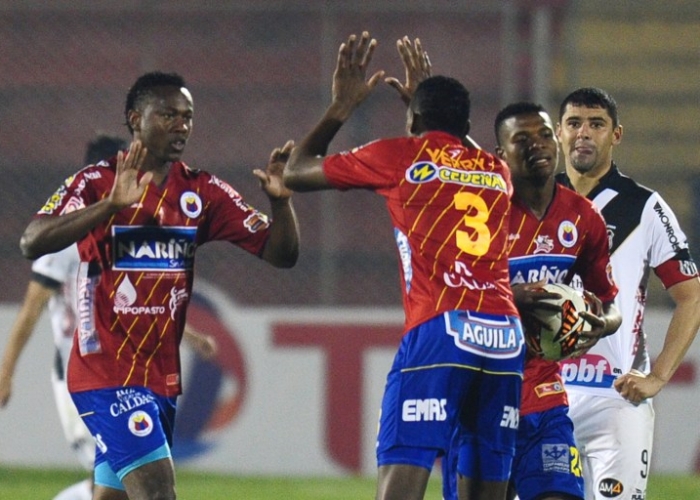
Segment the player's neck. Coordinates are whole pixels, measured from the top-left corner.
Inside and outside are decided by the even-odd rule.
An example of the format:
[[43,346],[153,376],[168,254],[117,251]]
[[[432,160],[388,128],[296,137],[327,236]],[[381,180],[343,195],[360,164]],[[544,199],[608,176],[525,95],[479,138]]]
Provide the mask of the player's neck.
[[543,185],[538,185],[527,182],[518,183],[517,180],[514,180],[516,196],[525,204],[533,215],[539,220],[543,218],[554,197],[554,182],[552,177]]

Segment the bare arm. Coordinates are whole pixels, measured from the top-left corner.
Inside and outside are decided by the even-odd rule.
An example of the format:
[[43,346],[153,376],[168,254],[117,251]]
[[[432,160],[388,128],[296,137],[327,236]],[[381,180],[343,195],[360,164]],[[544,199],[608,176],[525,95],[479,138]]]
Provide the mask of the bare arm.
[[22,305],[10,332],[0,367],[0,408],[5,406],[11,397],[12,389],[12,383],[16,365],[21,354],[33,332],[39,318],[54,290],[34,281],[30,281],[28,285]]
[[262,254],[262,259],[276,267],[288,268],[294,266],[298,258],[299,250],[299,227],[295,212],[291,201],[292,191],[283,184],[282,175],[287,161],[294,146],[293,141],[289,141],[281,148],[275,148],[272,152],[266,170],[255,169],[253,173],[259,180],[262,188],[270,199],[272,221],[269,237]]
[[363,32],[358,44],[356,35],[351,35],[346,43],[341,44],[338,55],[337,63],[333,77],[332,101],[321,119],[313,129],[292,152],[284,172],[284,184],[295,191],[307,191],[331,188],[323,172],[323,159],[330,143],[345,122],[352,114],[355,108],[360,105],[376,86],[384,75],[383,71],[378,71],[366,80],[366,72],[376,46],[376,40],[370,38],[368,32]]
[[53,217],[42,217],[32,220],[24,232],[20,240],[20,248],[24,257],[31,259],[35,259],[45,254],[58,251],[81,239],[92,229],[110,216],[140,199],[152,177],[152,173],[148,172],[137,180],[137,175],[147,151],[138,140],[131,145],[128,155],[119,152],[117,156],[117,163],[115,180],[111,192],[106,198],[83,209],[70,213]]
[[675,303],[675,308],[666,335],[663,348],[656,360],[649,375],[634,371],[623,375],[615,381],[615,387],[623,397],[633,403],[639,403],[645,399],[655,396],[666,384],[677,370],[694,339],[700,327],[700,280],[696,278],[675,284],[667,290]]
[[213,336],[205,334],[195,330],[188,324],[186,324],[183,334],[183,340],[200,356],[204,359],[210,359],[217,355],[218,349],[217,344]]

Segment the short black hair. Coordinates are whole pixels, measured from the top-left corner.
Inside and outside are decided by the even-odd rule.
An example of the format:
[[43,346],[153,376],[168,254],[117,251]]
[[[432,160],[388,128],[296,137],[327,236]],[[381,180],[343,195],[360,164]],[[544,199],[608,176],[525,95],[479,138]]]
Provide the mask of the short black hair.
[[109,158],[117,154],[119,151],[127,148],[127,142],[120,137],[101,134],[96,136],[93,140],[89,141],[86,150],[84,162],[85,165],[95,164],[101,160]]
[[500,133],[503,122],[512,117],[525,114],[538,114],[542,112],[546,113],[546,109],[542,105],[530,102],[523,101],[510,104],[503,108],[496,116],[494,124],[494,130],[496,139],[496,143],[500,146]]
[[415,114],[420,115],[424,127],[428,130],[438,130],[450,133],[459,137],[468,132],[470,115],[470,98],[468,90],[457,80],[446,76],[436,75],[422,81],[417,87],[410,104],[411,108]]
[[181,88],[186,86],[185,82],[183,77],[176,73],[166,73],[158,71],[153,71],[140,76],[132,86],[127,95],[125,107],[125,111],[126,124],[131,134],[134,132],[129,122],[128,116],[130,111],[139,107],[146,98],[152,96],[155,88],[162,87],[176,87]]
[[594,87],[583,87],[571,92],[562,102],[559,111],[559,122],[561,122],[566,109],[567,105],[577,106],[581,106],[589,108],[594,108],[599,107],[605,109],[611,118],[614,127],[617,127],[619,123],[618,118],[618,108],[615,99],[606,91],[602,89]]

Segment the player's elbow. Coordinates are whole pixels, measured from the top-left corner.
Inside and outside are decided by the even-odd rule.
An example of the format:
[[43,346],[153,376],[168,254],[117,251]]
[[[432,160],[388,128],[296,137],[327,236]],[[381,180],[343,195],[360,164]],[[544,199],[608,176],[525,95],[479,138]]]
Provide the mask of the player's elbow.
[[20,238],[19,247],[22,254],[25,258],[33,260],[41,256],[36,239],[28,229]]

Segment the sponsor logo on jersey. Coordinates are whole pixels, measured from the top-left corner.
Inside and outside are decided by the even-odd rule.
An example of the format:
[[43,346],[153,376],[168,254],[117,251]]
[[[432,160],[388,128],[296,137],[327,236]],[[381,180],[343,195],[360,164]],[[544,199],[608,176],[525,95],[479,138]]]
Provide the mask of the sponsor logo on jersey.
[[624,488],[622,483],[618,480],[613,478],[603,478],[598,484],[598,492],[602,495],[607,498],[614,498],[620,496],[623,492]]
[[137,411],[129,416],[128,424],[130,432],[138,437],[144,437],[149,435],[153,430],[153,421],[148,413],[141,411]]
[[402,409],[402,420],[406,422],[435,421],[445,421],[447,417],[446,407],[447,399],[426,398],[428,399],[408,399],[403,402]]
[[145,393],[132,389],[125,389],[116,391],[118,402],[110,404],[109,409],[110,413],[113,417],[117,417],[123,414],[148,404],[152,403],[155,399],[152,394]]
[[533,283],[544,280],[549,283],[564,283],[568,275],[570,269],[575,262],[577,256],[571,255],[528,255],[520,257],[514,257],[509,259],[509,272],[511,284],[516,284]]
[[151,226],[112,226],[113,250],[113,269],[128,271],[153,271],[174,272],[189,271],[193,269],[196,246],[195,240],[197,231],[196,227],[187,227],[173,226],[169,227]]
[[403,272],[403,276],[406,293],[410,292],[412,280],[412,268],[411,257],[412,255],[410,245],[407,236],[397,228],[394,228],[394,234],[396,242],[398,248],[399,256]]
[[472,153],[463,148],[456,148],[446,149],[442,148],[427,148],[425,150],[430,157],[431,161],[438,164],[459,169],[474,170],[484,170],[485,160],[484,156],[480,155],[476,157],[471,157]]
[[227,183],[215,176],[211,176],[209,183],[218,187],[224,191],[236,205],[239,209],[245,212],[252,210],[251,206],[244,202],[240,194]]
[[480,282],[473,278],[473,275],[466,264],[460,261],[455,261],[454,267],[454,271],[449,273],[447,272],[443,273],[443,279],[446,285],[452,288],[464,287],[470,290],[483,290],[496,289],[495,283],[491,282]]
[[561,245],[566,248],[570,248],[574,246],[578,240],[578,234],[576,226],[570,221],[566,220],[560,223],[558,230],[558,239]]
[[452,311],[444,313],[446,325],[446,333],[454,337],[455,345],[461,349],[482,356],[493,358],[504,359],[517,357],[521,353],[524,342],[522,331],[505,316],[500,319],[493,317],[488,317],[467,311]]
[[102,176],[101,172],[97,171],[93,171],[89,172],[84,172],[84,177],[89,180],[96,180],[101,178]]
[[80,197],[74,195],[70,198],[64,206],[59,215],[67,214],[85,208],[85,205],[83,201]]
[[519,409],[517,408],[506,405],[503,413],[501,422],[500,427],[517,430],[519,424]]
[[191,191],[187,191],[181,194],[180,201],[180,207],[184,214],[190,218],[196,218],[201,214],[202,210],[202,203],[201,199],[197,193]]
[[535,245],[534,254],[545,253],[550,253],[554,248],[554,241],[550,236],[546,235],[538,235],[534,241]]
[[244,225],[252,234],[262,229],[269,227],[269,220],[267,216],[261,213],[256,210],[252,210],[254,211],[244,220]]
[[186,289],[183,288],[179,289],[175,287],[172,287],[170,293],[169,306],[171,314],[169,315],[173,321],[177,310],[180,305],[187,302],[189,295]]
[[118,314],[127,314],[138,315],[145,314],[149,315],[164,314],[166,310],[164,306],[133,306],[137,298],[137,292],[130,280],[128,275],[126,275],[119,285],[115,294],[113,311]]
[[536,394],[539,398],[564,393],[565,389],[561,383],[557,381],[558,382],[549,382],[538,385],[534,389]]
[[49,215],[54,213],[57,208],[62,202],[67,193],[67,185],[68,184],[64,183],[56,190],[46,202],[43,207],[39,210],[38,214],[44,214]]
[[100,279],[99,270],[94,268],[90,264],[81,262],[79,266],[76,289],[77,297],[78,329],[77,338],[80,354],[84,356],[90,354],[99,353],[102,351],[94,317],[94,306],[95,290]]
[[439,166],[431,162],[424,161],[415,163],[406,170],[405,177],[407,181],[416,184],[429,182],[437,179],[442,182],[495,190],[503,192],[508,192],[507,185],[502,175],[496,172],[472,171],[462,170],[443,166]]
[[544,472],[555,472],[567,474],[570,472],[570,448],[568,444],[564,443],[544,443],[542,446],[542,466]]
[[675,231],[671,220],[664,210],[660,203],[656,202],[654,206],[654,210],[663,226],[669,241],[676,253],[686,246],[684,242],[679,241],[678,236]]
[[604,357],[592,354],[588,354],[580,358],[567,360],[560,363],[562,377],[565,383],[575,385],[591,387],[607,388],[612,387],[615,377],[609,362]]

